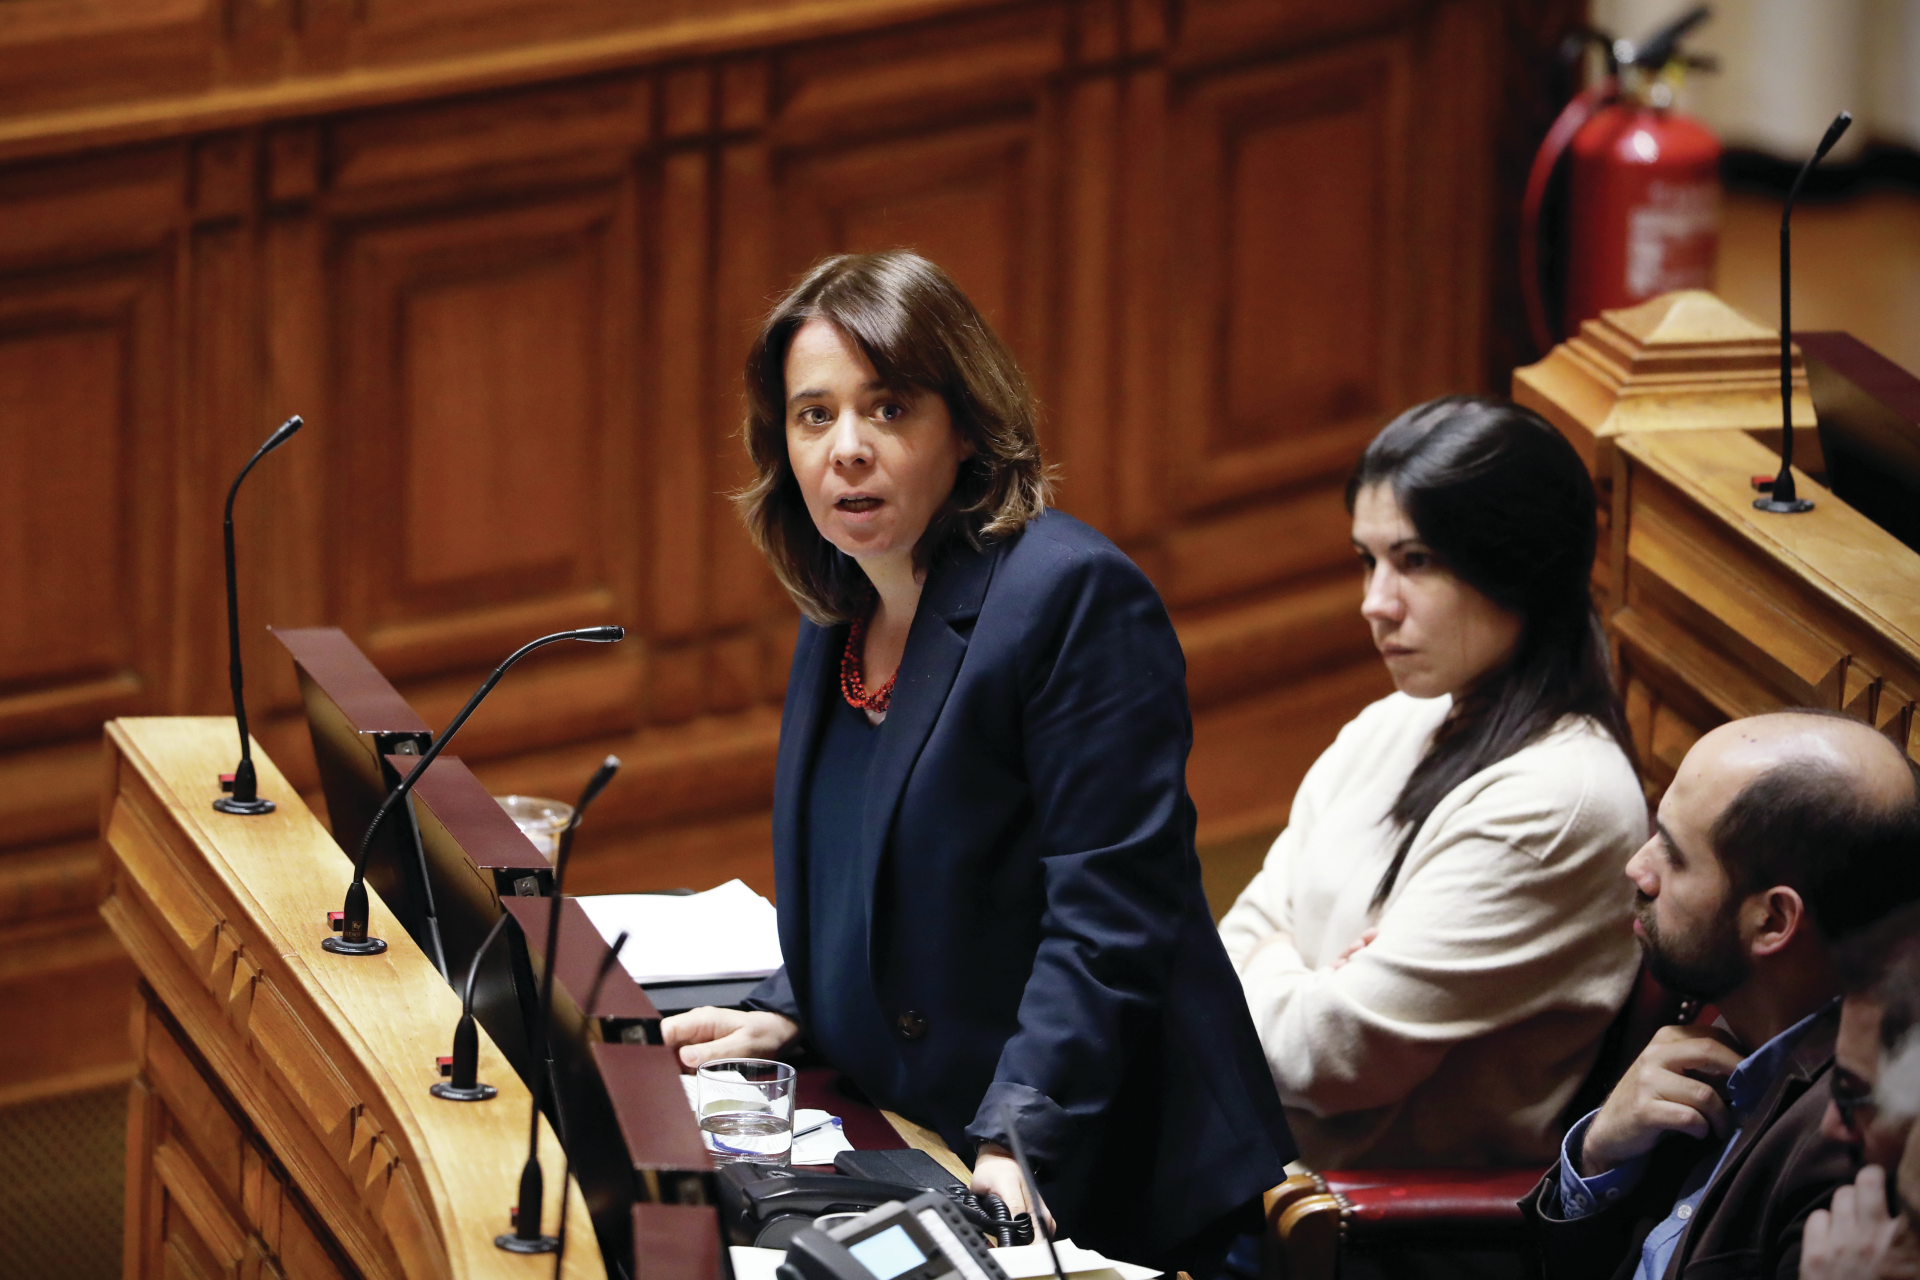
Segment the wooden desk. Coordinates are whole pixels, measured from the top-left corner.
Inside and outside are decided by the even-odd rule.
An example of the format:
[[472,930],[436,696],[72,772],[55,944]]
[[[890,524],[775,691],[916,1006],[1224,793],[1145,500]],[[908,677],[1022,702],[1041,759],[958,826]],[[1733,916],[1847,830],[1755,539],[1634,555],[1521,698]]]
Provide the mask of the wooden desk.
[[[491,1244],[507,1223],[524,1153],[529,1098],[496,1046],[482,1034],[480,1078],[499,1087],[498,1099],[477,1105],[440,1102],[427,1093],[459,1012],[459,1000],[378,899],[373,901],[372,930],[391,944],[378,958],[336,958],[318,947],[351,873],[342,853],[270,760],[255,748],[261,791],[279,806],[269,817],[243,818],[215,813],[216,776],[232,766],[234,727],[231,718],[116,719],[107,726],[100,822],[110,853],[110,888],[101,911],[144,979],[132,1029],[140,1065],[130,1106],[126,1276],[482,1278],[529,1280],[551,1274],[552,1258],[508,1255]],[[606,1274],[578,1191],[572,1187],[566,1276],[598,1280]],[[563,1157],[544,1121],[540,1129],[548,1230],[557,1219]]]
[[1803,704],[1841,710],[1869,721],[1913,756],[1914,699],[1920,692],[1920,556],[1804,475],[1795,475],[1801,494],[1816,501],[1811,512],[1782,516],[1754,510],[1751,477],[1778,470],[1778,455],[1743,431],[1625,434],[1615,448],[1610,562],[1619,585],[1608,620],[1624,681],[1628,718],[1650,790],[1662,790],[1693,740],[1724,720]]
[[[1754,510],[1752,477],[1777,472],[1782,419],[1776,331],[1754,324],[1707,291],[1680,291],[1587,321],[1578,335],[1514,376],[1514,399],[1539,411],[1567,435],[1587,460],[1601,494],[1601,542],[1594,582],[1624,680],[1628,714],[1649,792],[1658,795],[1694,739],[1726,719],[1802,704],[1841,710],[1870,721],[1911,753],[1914,697],[1920,696],[1920,556],[1797,470],[1799,491],[1817,501],[1812,512],[1781,517]],[[1818,473],[1822,458],[1803,357],[1793,348],[1792,409],[1797,463]]]

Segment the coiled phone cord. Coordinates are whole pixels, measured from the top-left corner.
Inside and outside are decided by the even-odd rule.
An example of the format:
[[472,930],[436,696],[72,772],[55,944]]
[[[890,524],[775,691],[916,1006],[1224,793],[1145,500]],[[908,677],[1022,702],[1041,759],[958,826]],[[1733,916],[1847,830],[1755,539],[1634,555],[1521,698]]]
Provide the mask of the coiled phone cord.
[[955,1191],[953,1197],[969,1221],[994,1238],[1000,1247],[1030,1244],[1034,1241],[1033,1223],[1030,1214],[1011,1215],[1004,1199],[991,1192],[979,1196]]

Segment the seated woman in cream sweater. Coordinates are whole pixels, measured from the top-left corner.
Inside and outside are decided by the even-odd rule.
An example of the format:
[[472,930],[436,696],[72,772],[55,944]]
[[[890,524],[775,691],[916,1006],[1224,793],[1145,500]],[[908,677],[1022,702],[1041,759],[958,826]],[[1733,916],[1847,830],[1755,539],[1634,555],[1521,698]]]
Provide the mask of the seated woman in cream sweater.
[[1594,1061],[1607,1025],[1628,994],[1638,967],[1624,863],[1645,838],[1649,824],[1588,583],[1595,552],[1595,490],[1573,447],[1540,417],[1503,401],[1452,396],[1413,408],[1383,429],[1364,454],[1347,486],[1354,544],[1366,573],[1363,612],[1398,691],[1364,710],[1313,765],[1295,796],[1289,825],[1220,925],[1304,1161],[1315,1167],[1543,1164],[1556,1152],[1558,1118]]

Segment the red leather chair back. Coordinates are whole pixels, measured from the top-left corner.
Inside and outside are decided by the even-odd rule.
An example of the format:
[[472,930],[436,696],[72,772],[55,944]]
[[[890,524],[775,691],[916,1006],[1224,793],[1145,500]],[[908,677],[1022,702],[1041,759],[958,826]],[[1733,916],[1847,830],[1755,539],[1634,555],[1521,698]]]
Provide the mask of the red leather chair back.
[[[1323,1172],[1320,1184],[1339,1204],[1342,1241],[1358,1247],[1390,1244],[1497,1249],[1524,1249],[1527,1236],[1517,1203],[1541,1176],[1538,1168],[1517,1169],[1361,1169]],[[1598,1106],[1662,1025],[1691,1021],[1705,1011],[1693,1008],[1661,985],[1643,965],[1627,1000],[1609,1026],[1596,1062],[1563,1114],[1563,1127]]]

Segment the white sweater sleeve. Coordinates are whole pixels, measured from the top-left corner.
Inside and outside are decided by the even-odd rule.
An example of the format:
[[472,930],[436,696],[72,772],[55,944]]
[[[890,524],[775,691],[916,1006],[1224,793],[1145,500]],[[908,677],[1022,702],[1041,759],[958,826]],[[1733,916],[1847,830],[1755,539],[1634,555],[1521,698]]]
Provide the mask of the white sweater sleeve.
[[[1287,825],[1270,847],[1260,870],[1242,891],[1218,925],[1223,945],[1236,971],[1243,970],[1254,951],[1275,933],[1294,934],[1291,867],[1304,831],[1310,831],[1331,779],[1338,776],[1357,734],[1351,721],[1309,769],[1295,794]],[[1295,964],[1304,964],[1295,945],[1275,943],[1263,952],[1290,956]]]
[[[1261,870],[1255,875],[1220,921],[1219,930],[1224,947],[1236,971],[1242,971],[1255,950],[1276,933],[1291,935],[1293,931],[1289,879],[1289,863],[1298,840],[1299,826],[1291,823],[1270,846]],[[1277,943],[1267,950],[1283,949],[1299,959],[1298,951],[1290,945]]]
[[[1243,986],[1283,1102],[1323,1116],[1387,1105],[1404,1098],[1434,1071],[1451,1045],[1524,1019],[1589,981],[1609,982],[1612,974],[1589,975],[1594,955],[1608,953],[1602,931],[1620,929],[1620,895],[1626,891],[1615,841],[1582,837],[1579,805],[1542,813],[1541,793],[1560,790],[1524,773],[1494,779],[1443,817],[1413,851],[1379,920],[1377,939],[1340,969],[1309,969],[1291,948],[1267,948],[1242,967]],[[1577,783],[1568,799],[1585,797]]]

